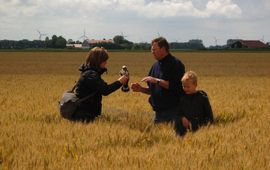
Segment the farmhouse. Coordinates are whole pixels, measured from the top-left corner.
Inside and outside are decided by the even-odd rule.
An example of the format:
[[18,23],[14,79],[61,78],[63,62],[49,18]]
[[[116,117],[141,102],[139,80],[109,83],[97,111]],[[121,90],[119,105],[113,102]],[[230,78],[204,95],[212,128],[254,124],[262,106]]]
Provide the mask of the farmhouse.
[[232,43],[231,44],[227,43],[228,47],[231,48],[268,48],[268,46],[264,43],[258,40],[237,40]]
[[76,43],[70,43],[65,45],[67,46],[65,47],[70,48],[82,48],[82,44]]
[[88,48],[93,46],[97,44],[109,43],[113,43],[113,40],[111,39],[106,40],[106,39],[99,40],[91,39],[92,40],[87,39],[85,41],[84,39],[83,45],[82,43],[83,48]]

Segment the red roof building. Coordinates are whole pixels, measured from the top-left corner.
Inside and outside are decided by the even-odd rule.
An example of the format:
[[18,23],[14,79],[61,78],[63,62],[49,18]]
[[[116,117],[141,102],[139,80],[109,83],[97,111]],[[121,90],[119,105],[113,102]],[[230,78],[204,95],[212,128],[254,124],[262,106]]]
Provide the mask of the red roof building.
[[88,48],[94,45],[104,43],[114,43],[112,39],[107,39],[109,40],[104,39],[100,40],[90,39],[92,40],[86,39],[83,43],[83,45],[82,43],[83,48]]
[[258,40],[239,40],[237,41],[230,45],[232,46],[229,47],[234,48],[267,48],[268,46],[262,42]]

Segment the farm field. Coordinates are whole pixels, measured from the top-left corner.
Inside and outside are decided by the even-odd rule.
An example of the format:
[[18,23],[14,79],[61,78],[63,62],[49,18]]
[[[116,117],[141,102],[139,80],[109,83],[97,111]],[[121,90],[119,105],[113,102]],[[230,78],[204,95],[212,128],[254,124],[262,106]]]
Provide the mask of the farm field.
[[[0,52],[0,169],[154,169],[270,169],[270,79],[270,53],[249,53],[241,52],[237,53],[201,52],[172,52],[173,55],[181,59],[187,70],[195,70],[199,75],[198,89],[203,89],[208,93],[214,114],[214,124],[202,128],[195,133],[189,133],[183,138],[175,135],[171,125],[154,125],[150,123],[154,115],[148,102],[148,96],[135,92],[124,93],[119,90],[112,94],[103,98],[103,114],[93,123],[70,122],[61,118],[58,112],[58,101],[64,91],[70,89],[79,76],[78,67],[84,60],[87,53],[83,52]],[[147,75],[151,66],[155,61],[149,52],[109,52],[108,73],[102,76],[109,84],[118,78],[118,73],[122,65],[127,65],[131,75],[130,82],[137,82]]]

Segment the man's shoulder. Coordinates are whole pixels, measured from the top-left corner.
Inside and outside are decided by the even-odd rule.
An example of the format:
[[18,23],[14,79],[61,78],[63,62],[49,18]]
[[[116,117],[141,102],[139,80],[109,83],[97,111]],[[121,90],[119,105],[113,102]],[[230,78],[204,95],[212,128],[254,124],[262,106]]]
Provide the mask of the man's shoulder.
[[180,59],[176,57],[171,54],[169,54],[169,58],[171,62],[181,66],[185,66],[184,65]]

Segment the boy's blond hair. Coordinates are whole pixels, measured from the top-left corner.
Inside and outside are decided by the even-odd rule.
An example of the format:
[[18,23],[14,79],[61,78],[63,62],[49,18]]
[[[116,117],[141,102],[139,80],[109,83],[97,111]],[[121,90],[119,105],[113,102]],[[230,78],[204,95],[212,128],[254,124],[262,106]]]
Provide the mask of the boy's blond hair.
[[193,71],[187,71],[184,75],[181,80],[182,82],[191,81],[192,83],[197,85],[198,77],[197,79],[197,74]]

